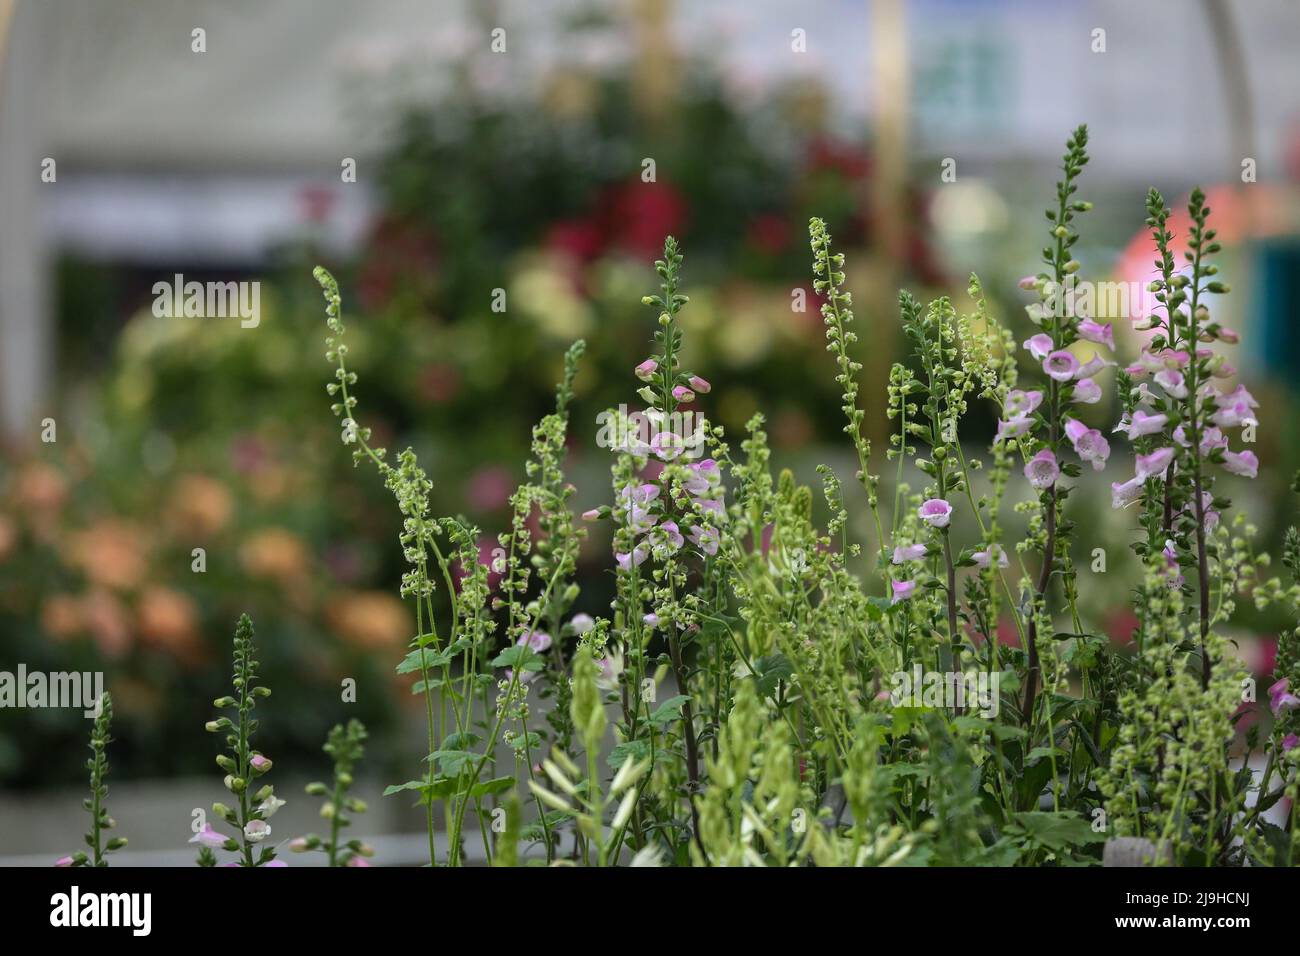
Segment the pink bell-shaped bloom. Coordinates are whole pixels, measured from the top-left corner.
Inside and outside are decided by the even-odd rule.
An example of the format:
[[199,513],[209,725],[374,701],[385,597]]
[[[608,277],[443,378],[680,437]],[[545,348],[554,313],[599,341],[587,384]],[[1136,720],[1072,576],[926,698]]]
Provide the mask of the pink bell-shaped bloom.
[[228,838],[217,831],[209,824],[205,824],[202,829],[195,834],[188,842],[193,843],[198,843],[205,847],[212,848],[222,848],[226,843]]
[[1170,447],[1163,447],[1147,455],[1136,455],[1136,473],[1138,478],[1144,480],[1154,476],[1162,475],[1166,472],[1174,457],[1174,449]]
[[1049,449],[1043,449],[1031,458],[1024,468],[1024,473],[1033,488],[1040,490],[1044,489],[1052,485],[1059,478],[1060,470],[1055,454]]
[[1142,491],[1144,479],[1140,477],[1135,477],[1123,483],[1112,483],[1112,507],[1116,509],[1126,507],[1138,500]]
[[1240,476],[1253,479],[1258,475],[1258,458],[1252,451],[1246,450],[1239,453],[1224,451],[1224,468],[1231,473]]
[[999,421],[995,438],[995,442],[1005,441],[1025,434],[1032,428],[1033,420],[1026,415]]
[[896,604],[903,601],[909,600],[914,595],[916,588],[916,583],[913,579],[904,581],[891,581],[891,587],[892,591],[891,604]]
[[538,653],[543,653],[551,647],[553,640],[550,634],[542,631],[528,631],[520,635],[516,642],[520,646],[526,646]]
[[705,379],[697,375],[693,375],[688,378],[688,382],[691,388],[698,394],[708,394],[711,390],[711,384]]
[[1111,350],[1115,349],[1113,329],[1110,323],[1098,323],[1090,319],[1083,319],[1078,326],[1078,332],[1082,338],[1093,343],[1105,345]]
[[1155,374],[1154,381],[1159,385],[1172,397],[1176,399],[1186,398],[1188,394],[1184,378],[1181,372],[1173,369],[1163,369]]
[[658,368],[658,364],[656,360],[652,359],[647,359],[635,367],[634,371],[637,378],[643,381],[648,382],[652,380]]
[[1168,416],[1162,413],[1151,414],[1137,408],[1116,427],[1115,431],[1122,431],[1132,440],[1140,437],[1160,433],[1168,423]]
[[918,560],[926,555],[927,549],[925,545],[920,543],[915,543],[910,545],[894,547],[892,558],[892,563],[898,565],[908,561]]
[[1067,419],[1065,429],[1066,434],[1076,452],[1082,460],[1091,463],[1095,470],[1102,470],[1110,454],[1109,443],[1099,430],[1090,428],[1074,419]]
[[1009,419],[1028,416],[1040,405],[1043,398],[1042,390],[1018,390],[1008,392],[1003,409],[1005,416]]
[[989,569],[996,562],[997,568],[1006,568],[1009,564],[1009,559],[1007,554],[1000,544],[994,543],[984,549],[973,553],[972,557],[978,567],[982,569]]
[[942,528],[949,524],[952,512],[952,507],[946,500],[936,498],[925,501],[918,510],[918,514],[921,520],[933,527]]
[[1075,403],[1094,404],[1100,401],[1102,394],[1101,388],[1092,377],[1084,377],[1076,381],[1074,388],[1072,399]]
[[1045,374],[1059,382],[1067,382],[1074,378],[1080,368],[1078,360],[1071,352],[1064,350],[1059,350],[1050,353],[1043,361],[1043,369]]
[[689,538],[694,545],[709,556],[716,555],[719,547],[720,539],[718,530],[711,527],[705,527],[694,525],[690,528]]
[[1053,351],[1054,343],[1050,336],[1040,332],[1024,342],[1023,346],[1036,360],[1043,361]]

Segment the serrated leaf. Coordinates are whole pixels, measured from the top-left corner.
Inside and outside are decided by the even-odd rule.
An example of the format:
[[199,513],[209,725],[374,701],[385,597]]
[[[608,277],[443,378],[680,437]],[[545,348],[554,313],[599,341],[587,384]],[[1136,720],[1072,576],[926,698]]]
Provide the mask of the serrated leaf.
[[691,698],[687,695],[677,695],[663,701],[650,716],[650,721],[658,726],[663,726],[681,719],[681,715],[684,704]]

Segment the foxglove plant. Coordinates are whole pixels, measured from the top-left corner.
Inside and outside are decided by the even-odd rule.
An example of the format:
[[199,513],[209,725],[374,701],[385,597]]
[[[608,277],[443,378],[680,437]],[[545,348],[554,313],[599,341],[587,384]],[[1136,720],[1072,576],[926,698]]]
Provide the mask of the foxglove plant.
[[217,755],[216,762],[225,773],[222,784],[236,799],[237,805],[232,807],[220,802],[212,804],[212,812],[239,835],[233,837],[223,834],[208,823],[189,841],[201,845],[201,864],[213,865],[213,850],[220,849],[238,854],[239,860],[229,866],[284,866],[276,858],[275,846],[269,844],[259,847],[271,834],[270,818],[285,802],[275,797],[272,784],[257,785],[259,780],[272,769],[273,761],[252,746],[259,722],[252,716],[257,700],[270,697],[270,688],[256,683],[258,664],[253,638],[254,630],[251,619],[244,613],[237,623],[234,639],[233,694],[214,700],[215,708],[234,712],[235,718],[221,716],[207,723],[206,728],[210,733],[225,733],[226,753]]
[[109,790],[105,781],[109,768],[106,749],[113,739],[110,733],[113,714],[111,694],[105,692],[98,701],[98,712],[95,717],[88,743],[93,755],[85,762],[89,773],[90,796],[82,802],[91,818],[90,829],[84,837],[90,852],[81,851],[59,858],[54,865],[59,867],[108,866],[107,854],[128,845],[125,837],[112,837],[105,842],[103,831],[112,829],[117,825],[104,806],[104,799]]
[[[357,839],[340,842],[341,830],[351,825],[350,813],[363,814],[367,808],[364,801],[347,795],[353,784],[356,766],[364,755],[364,745],[367,735],[364,725],[359,720],[351,719],[346,726],[339,724],[332,728],[323,749],[333,760],[334,767],[332,787],[320,782],[312,782],[305,787],[307,795],[326,797],[319,814],[328,822],[329,831],[326,837],[311,834],[291,840],[287,848],[296,853],[319,851],[326,855],[328,866],[369,867],[368,859],[374,855],[373,848]],[[278,806],[284,804],[272,797]]]
[[[581,342],[568,353],[554,411],[533,430],[532,455],[490,568],[479,561],[479,532],[460,519],[434,517],[431,484],[409,449],[391,466],[358,422],[336,284],[323,269],[335,409],[355,460],[374,464],[397,499],[417,632],[397,672],[419,676],[429,732],[425,771],[389,793],[415,792],[425,808],[431,863],[463,864],[466,820],[478,820],[484,858],[500,866],[526,859],[596,865],[984,865],[1097,863],[1112,836],[1149,842],[1151,858],[1186,864],[1281,864],[1295,859],[1300,660],[1295,632],[1283,636],[1266,706],[1272,718],[1264,776],[1228,764],[1238,722],[1254,698],[1223,631],[1241,595],[1300,614],[1300,585],[1259,580],[1252,528],[1215,491],[1215,470],[1253,478],[1259,461],[1229,443],[1233,430],[1252,441],[1258,403],[1243,386],[1220,386],[1233,370],[1206,347],[1238,340],[1210,314],[1209,299],[1226,291],[1211,260],[1219,251],[1202,192],[1192,192],[1184,271],[1176,271],[1168,210],[1153,190],[1146,209],[1157,250],[1156,311],[1137,322],[1147,337],[1137,361],[1117,371],[1122,433],[1134,447],[1133,476],[1111,486],[1116,508],[1137,504],[1137,625],[1133,653],[1114,648],[1086,622],[1068,498],[1112,462],[1112,439],[1093,423],[1117,346],[1114,327],[1079,305],[1078,219],[1092,207],[1077,196],[1089,139],[1082,125],[1068,139],[1039,272],[1021,281],[1034,331],[1022,342],[994,315],[978,277],[969,279],[970,312],[943,296],[924,305],[905,291],[898,302],[909,355],[892,367],[886,387],[892,482],[871,470],[845,258],[819,218],[809,222],[813,275],[861,491],[849,495],[830,466],[819,466],[820,495],[773,465],[762,415],[752,416],[735,457],[723,431],[694,410],[708,403],[709,381],[684,365],[682,250],[671,236],[655,266],[661,289],[642,300],[658,314],[652,354],[632,369],[642,410],[604,413],[598,443],[612,449],[612,500],[581,515],[611,524],[615,599],[606,617],[574,613],[583,529],[574,523],[562,464]],[[973,457],[961,429],[976,402],[990,402],[999,422],[987,458]],[[1014,543],[1004,531],[1007,496],[1023,488],[1026,537]],[[450,850],[440,861],[433,840],[438,803]],[[850,514],[859,493],[867,502],[866,542]],[[1300,538],[1290,534],[1282,561],[1300,572]],[[490,838],[482,821],[504,809],[505,827]],[[1267,814],[1291,797],[1285,827]],[[1003,644],[1004,625],[1019,635],[1019,647]],[[924,483],[911,489],[909,463]]]

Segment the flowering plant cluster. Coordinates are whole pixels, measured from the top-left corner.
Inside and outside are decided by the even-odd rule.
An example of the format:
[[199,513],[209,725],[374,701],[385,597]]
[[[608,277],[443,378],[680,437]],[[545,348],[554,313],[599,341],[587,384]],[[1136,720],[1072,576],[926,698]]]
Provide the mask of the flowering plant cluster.
[[[1280,640],[1275,679],[1260,698],[1222,630],[1242,596],[1300,611],[1300,534],[1290,532],[1282,559],[1293,580],[1264,579],[1250,526],[1215,487],[1219,473],[1253,479],[1257,404],[1219,350],[1238,338],[1214,318],[1212,299],[1228,291],[1212,261],[1219,248],[1202,192],[1190,194],[1191,232],[1174,237],[1163,198],[1151,191],[1146,217],[1159,253],[1151,289],[1159,308],[1136,323],[1146,342],[1134,362],[1120,367],[1111,324],[1058,305],[1081,282],[1077,222],[1092,206],[1077,196],[1089,140],[1082,126],[1068,140],[1039,272],[1022,280],[1034,333],[1022,344],[992,313],[974,275],[967,314],[945,296],[925,305],[903,292],[899,312],[911,355],[893,366],[887,385],[893,482],[884,486],[864,434],[854,320],[844,261],[821,219],[809,223],[814,279],[831,354],[867,521],[850,520],[850,494],[830,466],[820,466],[820,498],[785,470],[774,474],[762,415],[754,415],[735,456],[722,429],[694,412],[697,429],[681,427],[683,408],[707,404],[711,384],[684,363],[682,252],[670,236],[656,265],[660,289],[641,300],[657,314],[653,353],[633,369],[650,432],[613,448],[612,503],[589,508],[580,517],[610,528],[615,595],[607,616],[572,612],[580,594],[573,567],[587,529],[575,523],[562,462],[582,342],[569,351],[554,410],[534,430],[527,480],[512,497],[513,517],[490,561],[480,561],[467,520],[433,515],[433,486],[409,448],[392,464],[359,423],[337,284],[322,268],[335,379],[327,386],[355,461],[376,466],[404,516],[405,596],[415,603],[419,630],[397,671],[417,675],[429,729],[423,774],[388,791],[414,793],[425,808],[431,865],[464,863],[471,840],[486,861],[648,865],[1079,865],[1124,859],[1192,865],[1288,865],[1300,860],[1296,794],[1300,757],[1300,643],[1294,630]],[[1132,474],[1112,484],[1114,507],[1135,513],[1134,552],[1143,570],[1132,591],[1137,623],[1131,647],[1114,647],[1086,618],[1088,577],[1105,571],[1105,555],[1076,556],[1070,494],[1093,473],[1114,467],[1119,433],[1133,446]],[[987,457],[975,457],[961,427],[974,403],[991,402],[999,423]],[[1090,411],[1108,387],[1117,389],[1124,417],[1111,429]],[[1024,540],[1010,542],[1001,526],[1009,494],[1028,523]],[[446,588],[450,613],[435,616],[434,588]],[[435,829],[447,833],[446,855],[436,852]]]

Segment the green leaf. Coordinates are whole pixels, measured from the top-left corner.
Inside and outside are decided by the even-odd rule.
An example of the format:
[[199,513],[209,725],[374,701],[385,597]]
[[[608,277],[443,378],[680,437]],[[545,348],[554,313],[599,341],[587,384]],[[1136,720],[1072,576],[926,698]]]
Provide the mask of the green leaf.
[[384,796],[392,795],[407,790],[420,792],[420,804],[426,804],[432,801],[441,800],[451,796],[457,792],[457,779],[439,776],[435,776],[432,781],[422,780],[412,780],[399,785],[391,785],[384,789]]
[[1042,846],[1055,851],[1061,850],[1074,845],[1099,842],[1106,840],[1106,834],[1094,832],[1088,822],[1077,814],[1070,811],[1053,812],[1023,811],[1013,815],[1016,823],[1029,839]]
[[509,791],[515,786],[516,780],[510,775],[479,782],[469,789],[470,798],[478,798],[495,795]]
[[466,772],[471,772],[476,764],[485,759],[484,755],[461,749],[444,748],[431,753],[426,759],[430,761],[436,761],[442,774],[450,778],[455,778]]
[[531,648],[523,645],[517,645],[505,649],[491,661],[490,666],[494,668],[506,667],[529,671],[541,671],[544,666],[544,659]]
[[480,743],[481,737],[471,731],[451,733],[445,737],[442,743],[442,749],[447,750],[463,750]]
[[456,654],[448,648],[433,650],[425,648],[411,651],[405,657],[395,668],[396,674],[419,673],[422,669],[421,660],[425,669],[438,669],[451,662]]
[[619,743],[612,749],[606,761],[610,767],[617,769],[630,759],[638,761],[648,758],[650,754],[650,746],[648,741],[641,739]]
[[757,659],[754,663],[757,688],[761,696],[765,698],[773,696],[780,681],[788,681],[793,674],[793,667],[790,661],[782,654],[778,653]]
[[650,716],[650,721],[657,726],[663,726],[681,719],[681,714],[684,704],[691,698],[686,695],[676,695],[663,702]]

